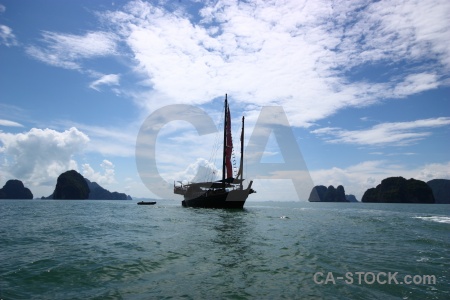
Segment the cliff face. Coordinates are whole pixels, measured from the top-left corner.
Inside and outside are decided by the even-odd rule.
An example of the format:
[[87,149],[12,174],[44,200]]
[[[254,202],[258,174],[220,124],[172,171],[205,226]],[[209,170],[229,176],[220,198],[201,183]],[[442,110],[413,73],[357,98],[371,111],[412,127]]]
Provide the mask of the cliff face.
[[322,199],[324,199],[324,196],[327,190],[327,189],[325,186],[321,185],[313,187],[313,188],[308,199],[309,202],[321,202]]
[[25,187],[23,183],[19,180],[8,180],[1,190],[0,191],[0,199],[33,199],[33,195],[29,189]]
[[331,184],[328,188],[322,185],[319,185],[314,187],[311,192],[308,201],[311,202],[349,202],[346,198],[344,187],[340,185],[335,189]]
[[432,190],[425,182],[418,180],[412,178],[408,180],[402,177],[391,177],[385,179],[375,188],[368,189],[364,194],[362,198],[362,202],[391,203],[435,203],[435,201]]
[[427,182],[428,186],[432,189],[433,194],[435,198],[435,202],[441,204],[450,204],[450,180],[444,179],[435,179]]
[[57,199],[68,200],[68,199],[75,200],[81,200],[88,199],[90,191],[88,185],[83,176],[74,170],[70,170],[61,174],[58,178],[56,186],[53,195],[53,199]]

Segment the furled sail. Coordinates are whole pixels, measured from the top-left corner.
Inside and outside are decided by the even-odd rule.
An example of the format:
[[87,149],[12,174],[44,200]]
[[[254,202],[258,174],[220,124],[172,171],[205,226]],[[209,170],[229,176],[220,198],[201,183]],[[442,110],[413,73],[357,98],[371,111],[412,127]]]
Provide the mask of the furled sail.
[[233,170],[231,160],[232,153],[233,147],[231,131],[231,120],[229,107],[227,104],[226,111],[226,154],[225,160],[226,164],[227,178],[232,178],[233,176]]
[[[243,148],[244,132],[244,128],[242,127],[240,139],[241,147],[241,157],[238,172],[236,176],[236,179],[242,179],[242,175],[243,161],[243,154],[242,156]],[[244,116],[242,119],[242,122],[244,122]]]

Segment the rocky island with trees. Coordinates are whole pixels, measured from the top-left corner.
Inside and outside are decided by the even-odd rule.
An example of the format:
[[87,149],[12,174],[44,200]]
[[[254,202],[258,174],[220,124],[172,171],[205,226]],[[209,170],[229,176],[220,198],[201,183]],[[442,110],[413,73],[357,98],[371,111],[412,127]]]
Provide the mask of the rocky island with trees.
[[[376,187],[366,190],[361,200],[364,203],[427,203],[450,204],[450,180],[444,179],[436,179],[426,182],[412,178],[408,180],[402,177],[390,177],[383,180]],[[328,188],[322,185],[318,185],[313,188],[308,199],[309,202],[357,202],[356,198],[352,195],[346,195],[343,185],[339,185],[336,189],[331,185]]]
[[331,184],[328,188],[322,185],[314,187],[311,192],[308,201],[311,202],[357,202],[355,195],[346,195],[344,188],[341,184],[336,189]]
[[[54,191],[49,197],[42,197],[39,199],[72,200],[132,200],[131,196],[124,193],[115,192],[111,192],[101,186],[95,182],[90,181],[74,170],[70,170],[63,173],[58,176]],[[2,189],[0,189],[0,199],[17,199],[24,200],[33,199],[33,195],[29,189],[25,187],[22,181],[16,179],[12,180],[8,180]]]
[[378,185],[374,188],[367,189],[362,198],[362,202],[391,203],[435,203],[435,200],[432,189],[424,181],[418,180],[412,178],[408,180],[402,177],[391,177],[385,179]]
[[42,197],[42,199],[69,200],[132,200],[131,196],[124,193],[111,192],[101,186],[95,182],[92,182],[85,178],[75,170],[71,170],[61,174],[58,178],[56,186],[53,194],[47,197]]
[[11,180],[8,180],[5,184],[0,190],[0,199],[21,199],[26,200],[33,199],[33,195],[29,189],[25,187],[22,181],[15,179]]

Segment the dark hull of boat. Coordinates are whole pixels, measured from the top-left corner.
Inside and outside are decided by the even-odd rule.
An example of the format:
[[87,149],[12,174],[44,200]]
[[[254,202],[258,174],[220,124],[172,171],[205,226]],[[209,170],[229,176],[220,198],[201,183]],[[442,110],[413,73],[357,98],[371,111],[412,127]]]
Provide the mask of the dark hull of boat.
[[186,199],[182,201],[182,207],[207,208],[235,209],[242,209],[249,194],[249,190],[235,190],[233,191],[227,192],[214,195],[202,195],[198,197],[190,199]]
[[137,205],[153,205],[157,203],[155,202],[148,202],[140,201],[142,202],[138,202]]

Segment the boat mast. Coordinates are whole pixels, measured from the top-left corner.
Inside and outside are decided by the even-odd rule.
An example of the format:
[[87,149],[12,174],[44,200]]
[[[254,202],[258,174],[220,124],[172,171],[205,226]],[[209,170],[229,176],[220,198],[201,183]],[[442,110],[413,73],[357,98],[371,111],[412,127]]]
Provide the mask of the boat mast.
[[241,151],[240,168],[241,180],[240,185],[240,189],[243,189],[243,166],[244,150],[244,146],[243,148],[244,142],[244,116],[242,116],[242,123],[241,140]]
[[227,93],[225,96],[225,100],[224,119],[224,132],[223,151],[223,159],[222,178],[222,187],[225,188],[225,177],[226,159],[226,147],[227,143],[226,136],[226,130],[228,121],[227,118],[227,110],[228,106],[227,99]]

